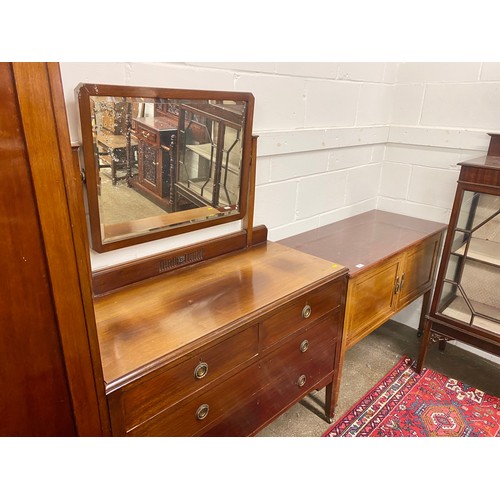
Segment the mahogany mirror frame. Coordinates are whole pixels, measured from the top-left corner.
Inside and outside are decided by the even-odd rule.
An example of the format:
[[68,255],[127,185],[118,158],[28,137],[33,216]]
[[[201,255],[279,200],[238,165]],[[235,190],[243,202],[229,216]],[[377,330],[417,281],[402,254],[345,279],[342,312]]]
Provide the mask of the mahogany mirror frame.
[[[109,251],[163,238],[197,230],[242,219],[248,220],[248,211],[253,212],[253,189],[251,185],[254,180],[252,158],[253,141],[252,133],[254,106],[254,96],[247,92],[198,90],[99,84],[80,83],[75,90],[79,105],[83,160],[85,167],[85,176],[90,228],[91,246],[98,253]],[[198,220],[193,220],[183,225],[166,226],[161,229],[117,239],[107,242],[103,239],[102,235],[98,196],[99,196],[98,175],[95,165],[94,135],[92,125],[91,97],[95,96],[187,100],[215,100],[240,101],[246,103],[246,111],[243,122],[242,153],[238,212],[218,217],[205,218]]]

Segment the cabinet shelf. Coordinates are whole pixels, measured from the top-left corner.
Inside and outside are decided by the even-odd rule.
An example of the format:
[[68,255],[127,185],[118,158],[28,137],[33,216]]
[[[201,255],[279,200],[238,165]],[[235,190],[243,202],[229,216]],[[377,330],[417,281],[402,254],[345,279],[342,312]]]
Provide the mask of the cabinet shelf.
[[[202,205],[209,205],[213,197],[213,181],[209,180],[208,182],[204,179],[200,180],[191,180],[188,182],[181,182],[177,183],[177,188],[186,196],[191,196],[190,199],[195,198],[195,202]],[[219,201],[220,205],[216,208],[221,211],[227,210],[235,207],[229,200],[222,189],[219,195]],[[234,194],[235,198],[236,194]]]
[[236,102],[232,104],[228,102],[221,106],[210,103],[184,104],[179,105],[179,129],[177,162],[175,183],[178,188],[174,197],[174,207],[184,200],[195,206],[209,205],[224,211],[228,205],[238,206],[240,202],[243,161],[242,138],[244,118],[240,105]]
[[[493,321],[483,317],[474,315],[472,325],[500,335],[500,308],[490,306],[474,301],[469,301],[476,312],[498,320],[498,322]],[[441,314],[459,321],[469,324],[472,314],[464,299],[460,297],[455,297],[448,307],[441,312]]]
[[[470,242],[468,251],[466,257],[477,261],[498,266],[500,267],[500,244],[494,241],[475,238],[472,238]],[[464,257],[466,245],[463,245],[453,253]]]
[[[209,143],[205,143],[203,144],[191,145],[186,145],[186,148],[192,151],[202,157],[210,161],[215,161],[215,153],[212,153],[212,148],[216,148]],[[228,170],[234,174],[238,174],[239,165],[235,163],[229,162],[228,165]]]

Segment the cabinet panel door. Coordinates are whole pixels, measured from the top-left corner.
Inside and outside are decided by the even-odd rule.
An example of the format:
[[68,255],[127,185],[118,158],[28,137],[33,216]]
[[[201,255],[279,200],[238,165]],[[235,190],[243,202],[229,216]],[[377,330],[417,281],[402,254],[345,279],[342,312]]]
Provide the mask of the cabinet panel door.
[[404,268],[404,272],[399,279],[401,284],[398,295],[398,309],[402,308],[419,296],[432,284],[433,277],[441,240],[441,232],[422,242],[406,252]]
[[382,265],[378,265],[372,270],[366,271],[351,279],[349,283],[346,307],[345,333],[346,337],[346,348],[349,348],[387,320],[394,312],[396,305],[395,285],[401,269],[401,261],[397,258],[391,258]]
[[152,192],[160,196],[161,196],[161,179],[159,183],[158,178],[161,178],[161,170],[160,166],[161,156],[157,148],[144,141],[139,141],[139,180],[140,184],[147,188]]

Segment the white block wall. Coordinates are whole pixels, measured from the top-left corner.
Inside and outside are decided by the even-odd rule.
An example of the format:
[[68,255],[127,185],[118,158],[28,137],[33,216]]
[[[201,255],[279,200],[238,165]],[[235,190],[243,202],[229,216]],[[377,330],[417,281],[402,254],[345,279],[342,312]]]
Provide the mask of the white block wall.
[[[375,208],[443,222],[448,222],[459,171],[457,162],[484,154],[490,142],[486,132],[500,132],[500,63],[385,63],[381,62],[263,63],[60,63],[72,140],[79,141],[79,128],[74,89],[79,82],[244,91],[252,92],[255,97],[254,133],[259,136],[258,147],[255,224],[265,224],[269,230],[269,239],[274,241]],[[238,223],[102,254],[92,253],[92,265],[95,269],[173,248],[238,229]],[[398,314],[399,321],[416,327],[420,303]]]

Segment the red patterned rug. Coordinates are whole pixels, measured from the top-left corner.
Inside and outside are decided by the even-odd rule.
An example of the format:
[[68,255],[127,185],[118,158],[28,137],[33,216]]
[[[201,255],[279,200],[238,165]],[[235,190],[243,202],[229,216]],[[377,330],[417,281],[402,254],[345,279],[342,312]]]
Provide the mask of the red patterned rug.
[[423,437],[436,436],[455,437],[478,436],[491,437],[500,436],[500,399],[429,369],[423,368],[421,375],[415,372],[410,358],[403,357],[389,373],[325,433],[322,437],[365,437],[369,436],[408,437]]

